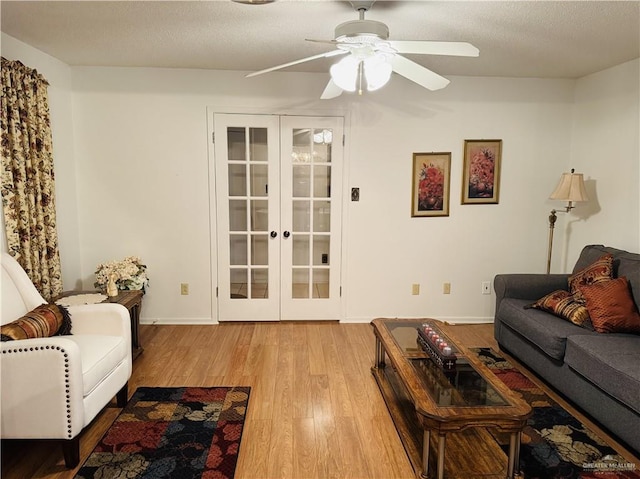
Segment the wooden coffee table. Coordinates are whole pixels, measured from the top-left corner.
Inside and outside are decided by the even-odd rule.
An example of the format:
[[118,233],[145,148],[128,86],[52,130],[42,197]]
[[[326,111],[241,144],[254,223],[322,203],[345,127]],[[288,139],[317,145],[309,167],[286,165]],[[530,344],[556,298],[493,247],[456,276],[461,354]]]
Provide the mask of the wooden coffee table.
[[[432,319],[411,320],[378,318],[371,322],[376,339],[375,362],[372,371],[415,472],[420,477],[429,478],[430,440],[434,434],[437,439],[436,478],[444,479],[446,435],[478,428],[478,434],[465,449],[454,453],[477,458],[478,464],[489,450],[496,451],[497,445],[483,428],[495,428],[498,432],[510,434],[506,477],[512,479],[518,475],[520,434],[532,412],[528,404],[516,396],[473,354],[457,341],[450,327],[443,323]],[[426,324],[439,333],[440,337],[446,340],[456,358],[453,369],[438,364],[433,354],[427,354],[418,341],[418,330]],[[502,451],[492,452],[499,459],[505,460]]]

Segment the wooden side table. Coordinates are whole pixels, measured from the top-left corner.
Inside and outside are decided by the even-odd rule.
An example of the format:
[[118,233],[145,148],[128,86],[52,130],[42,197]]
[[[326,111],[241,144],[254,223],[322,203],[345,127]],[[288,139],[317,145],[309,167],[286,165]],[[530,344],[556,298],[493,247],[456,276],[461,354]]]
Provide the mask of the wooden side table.
[[[123,305],[128,311],[130,316],[131,332],[132,354],[132,360],[134,360],[144,351],[139,340],[139,330],[140,314],[143,294],[141,290],[120,290],[117,296],[113,297],[108,297],[102,303],[115,303]],[[96,291],[66,291],[55,297],[52,301],[65,297],[83,294],[99,293]]]

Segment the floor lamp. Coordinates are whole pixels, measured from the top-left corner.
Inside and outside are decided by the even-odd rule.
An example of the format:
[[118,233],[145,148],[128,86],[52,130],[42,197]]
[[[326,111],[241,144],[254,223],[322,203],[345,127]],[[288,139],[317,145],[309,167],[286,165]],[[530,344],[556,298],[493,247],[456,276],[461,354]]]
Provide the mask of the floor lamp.
[[552,253],[554,227],[557,219],[556,213],[561,212],[569,212],[575,207],[572,203],[579,202],[584,202],[588,200],[584,183],[583,174],[576,174],[572,168],[570,173],[563,173],[557,186],[549,198],[553,200],[567,201],[568,203],[564,210],[559,211],[552,209],[549,216],[549,238],[548,243],[547,274],[550,273]]

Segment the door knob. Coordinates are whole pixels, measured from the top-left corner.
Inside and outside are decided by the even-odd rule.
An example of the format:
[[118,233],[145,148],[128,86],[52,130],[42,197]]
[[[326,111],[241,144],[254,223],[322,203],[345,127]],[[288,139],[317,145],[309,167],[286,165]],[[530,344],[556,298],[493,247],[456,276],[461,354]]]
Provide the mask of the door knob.
[[287,238],[290,236],[290,232],[288,231],[284,231],[283,235],[286,239]]
[[276,238],[277,236],[277,232],[275,231],[271,231],[270,234],[271,238]]

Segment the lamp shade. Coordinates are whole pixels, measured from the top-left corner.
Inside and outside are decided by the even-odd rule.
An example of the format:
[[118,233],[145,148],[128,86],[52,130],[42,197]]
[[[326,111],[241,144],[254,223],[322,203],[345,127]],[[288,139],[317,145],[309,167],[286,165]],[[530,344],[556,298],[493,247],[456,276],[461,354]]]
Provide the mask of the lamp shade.
[[586,191],[584,183],[583,174],[575,174],[573,169],[571,173],[563,173],[558,184],[558,185],[549,198],[555,200],[574,202],[581,202],[588,201],[588,197]]

